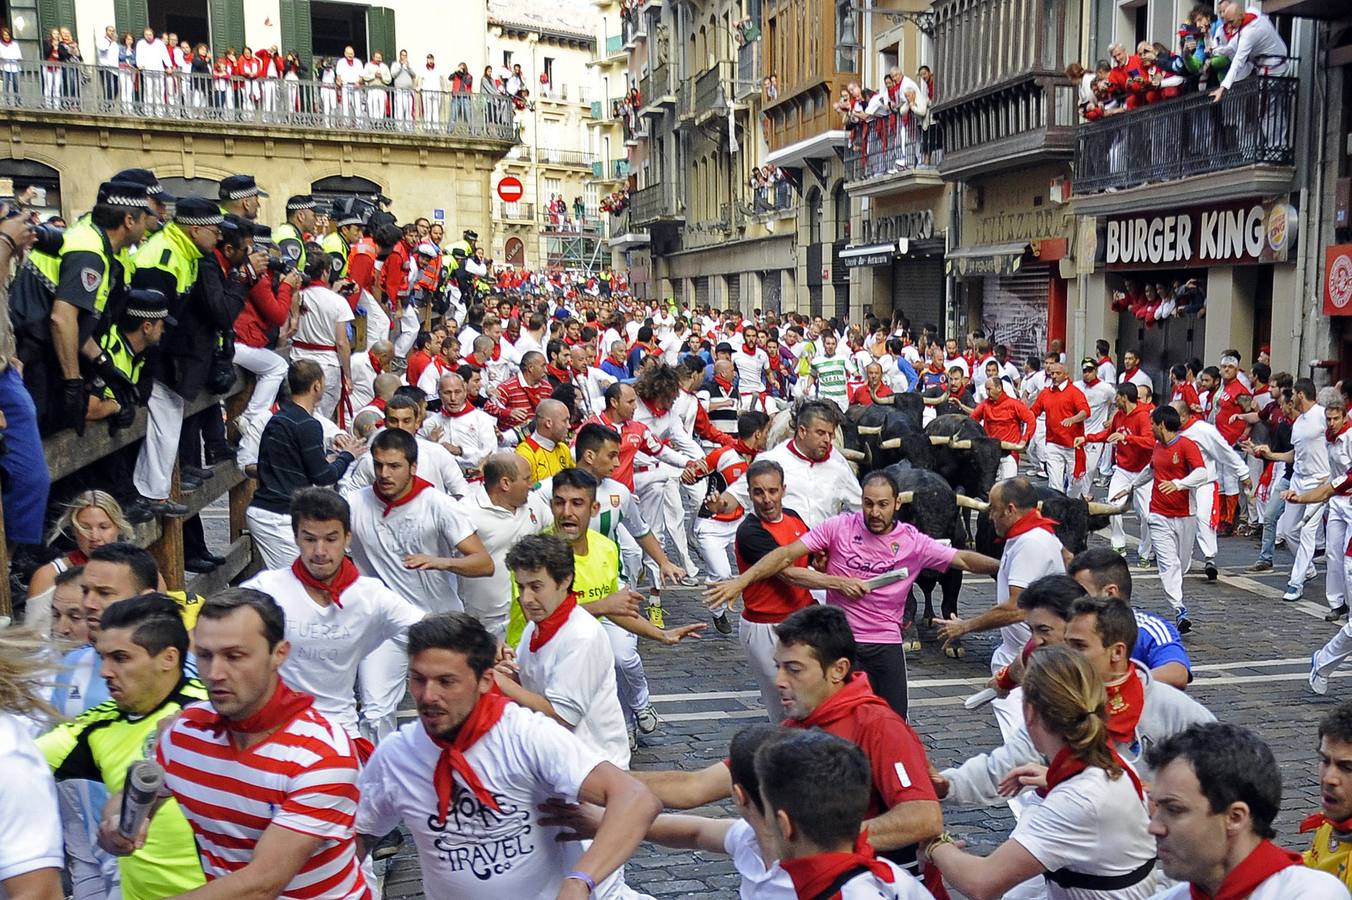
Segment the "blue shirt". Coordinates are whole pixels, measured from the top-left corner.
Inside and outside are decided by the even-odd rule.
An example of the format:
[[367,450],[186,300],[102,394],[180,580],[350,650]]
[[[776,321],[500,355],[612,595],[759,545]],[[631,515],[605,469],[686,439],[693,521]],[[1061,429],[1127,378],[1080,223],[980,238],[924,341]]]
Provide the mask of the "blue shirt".
[[1133,658],[1152,670],[1168,663],[1177,663],[1182,665],[1188,670],[1191,681],[1191,664],[1189,656],[1181,641],[1181,636],[1173,624],[1155,615],[1138,610],[1133,610],[1138,628],[1138,636],[1131,654]]
[[53,706],[69,718],[73,718],[88,709],[110,699],[106,683],[101,676],[101,662],[93,645],[85,645],[64,654],[61,667],[57,674],[50,699]]

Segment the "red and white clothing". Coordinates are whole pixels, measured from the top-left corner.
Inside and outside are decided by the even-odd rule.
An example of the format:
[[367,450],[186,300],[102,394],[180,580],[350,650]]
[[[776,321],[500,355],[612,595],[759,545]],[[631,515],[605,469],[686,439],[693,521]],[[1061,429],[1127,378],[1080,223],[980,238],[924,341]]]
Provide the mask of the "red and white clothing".
[[[1303,493],[1313,489],[1329,479],[1331,472],[1326,434],[1327,424],[1325,410],[1321,405],[1315,404],[1298,416],[1292,426],[1291,442],[1293,446],[1294,460],[1291,466],[1290,489]],[[1304,584],[1306,572],[1310,569],[1323,520],[1323,504],[1301,504],[1287,503],[1276,527],[1277,536],[1285,539],[1288,547],[1294,549],[1295,557],[1289,581],[1290,586]]]
[[743,346],[734,351],[732,359],[737,376],[739,406],[743,409],[751,409],[756,407],[761,398],[766,392],[770,369],[769,359],[764,350],[758,347],[750,352]]
[[[619,462],[611,477],[633,490],[634,486],[635,459],[641,451],[649,459],[658,459],[678,468],[684,468],[691,458],[669,447],[656,437],[649,426],[635,418],[619,424],[603,412],[583,420],[583,424],[599,424],[620,434]],[[701,452],[694,457],[702,457]]]
[[[977,405],[971,417],[982,426],[989,437],[1001,441],[1026,444],[1032,440],[1036,429],[1036,418],[1022,401],[1006,391],[997,399],[988,397]],[[1019,457],[1017,452],[1002,452],[998,479],[1004,479],[1016,476]]]
[[368,900],[371,895],[356,859],[354,822],[357,806],[358,753],[346,731],[308,704],[268,738],[244,751],[237,751],[223,722],[207,703],[189,705],[159,737],[155,756],[165,771],[165,788],[172,792],[194,832],[202,868],[209,881],[223,877],[248,865],[265,830],[273,825],[323,840],[320,846],[279,896],[288,900]]
[[535,385],[526,384],[522,375],[518,374],[513,378],[508,379],[498,385],[498,402],[506,410],[524,409],[533,416],[541,400],[548,399],[554,390],[548,380],[543,378]]
[[1220,484],[1227,479],[1237,485],[1249,476],[1247,464],[1215,426],[1195,416],[1191,416],[1181,427],[1180,433],[1197,444],[1208,470],[1207,480],[1194,492],[1196,510],[1197,542],[1205,559],[1213,559],[1217,552],[1217,536],[1216,529],[1220,512]]
[[[1134,479],[1134,485],[1153,478],[1153,487],[1148,518],[1152,547],[1159,569],[1162,588],[1175,610],[1184,610],[1182,590],[1183,577],[1190,565],[1196,525],[1193,489],[1205,483],[1208,477],[1205,462],[1196,444],[1188,438],[1178,435],[1168,445],[1157,443],[1152,456],[1152,466]],[[1166,482],[1173,482],[1181,489],[1165,495],[1159,488]]]
[[[706,562],[709,579],[721,581],[732,578],[732,558],[734,538],[745,512],[740,505],[728,513],[712,513],[701,504],[693,523],[693,531],[701,554]],[[733,447],[720,447],[706,457],[705,464],[709,471],[707,487],[708,495],[723,494],[728,486],[743,476],[749,464],[747,459]]]
[[[1124,435],[1124,440],[1113,445],[1115,464],[1106,496],[1110,500],[1124,491],[1128,491],[1141,528],[1139,553],[1142,558],[1149,558],[1151,550],[1147,520],[1152,490],[1150,478],[1136,478],[1149,467],[1155,444],[1149,410],[1145,405],[1137,404],[1129,413],[1119,410],[1115,412],[1106,430],[1086,436],[1087,441],[1105,441],[1110,434],[1119,433]],[[1120,550],[1127,545],[1122,516],[1117,515],[1110,518],[1110,539],[1113,547]]]
[[554,614],[539,623],[528,621],[515,651],[522,687],[547,698],[558,716],[567,722],[576,737],[621,769],[629,769],[630,757],[626,723],[617,692],[614,655],[605,627],[570,596]]
[[427,365],[423,367],[414,383],[431,402],[438,397],[440,388],[440,380],[445,374],[458,372],[458,365],[453,365],[445,360],[439,353],[431,357]]
[[[409,829],[418,852],[426,896],[431,900],[456,900],[484,896],[531,900],[554,900],[564,875],[573,869],[584,851],[581,843],[556,841],[561,829],[541,827],[539,806],[549,799],[578,802],[581,785],[595,767],[606,760],[600,752],[550,718],[508,702],[496,722],[461,753],[482,789],[474,791],[458,771],[453,778],[447,816],[439,812],[435,773],[444,763],[442,750],[418,721],[407,724],[381,744],[361,773],[356,829],[363,835],[383,835],[402,823]],[[626,893],[611,896],[636,896],[625,888]]]
[[1174,387],[1170,399],[1170,403],[1183,400],[1194,413],[1201,413],[1203,409],[1203,404],[1194,385],[1189,381],[1185,380]]
[[549,503],[533,491],[523,505],[512,510],[493,503],[481,483],[473,486],[461,506],[493,560],[494,572],[487,577],[459,578],[459,595],[466,609],[498,637],[505,634],[511,607],[512,587],[511,572],[506,568],[505,558],[509,550],[523,537],[541,533],[554,523]]
[[355,738],[360,736],[355,690],[359,664],[385,641],[404,635],[408,627],[422,619],[426,612],[373,577],[357,577],[341,590],[338,600],[322,606],[312,599],[293,569],[302,565],[298,559],[291,567],[263,571],[240,586],[260,590],[272,596],[285,612],[285,635],[292,649],[280,672],[289,686],[315,697],[314,709]]
[[[858,511],[863,507],[858,478],[838,451],[832,448],[825,460],[811,461],[798,450],[794,440],[790,439],[759,454],[757,458],[772,460],[783,468],[785,490],[783,506],[797,511],[809,528],[815,527],[829,518],[843,511]],[[744,509],[752,509],[746,480],[743,476],[729,487],[729,492]]]
[[324,371],[324,393],[316,409],[319,414],[334,419],[344,389],[341,363],[338,358],[336,340],[337,330],[353,320],[354,314],[347,301],[327,287],[317,282],[303,288],[296,332],[292,339],[291,360],[309,359],[319,364]]
[[1029,409],[1034,416],[1045,416],[1047,482],[1051,488],[1070,494],[1076,481],[1087,473],[1087,460],[1082,450],[1075,451],[1074,440],[1085,435],[1084,420],[1071,425],[1061,424],[1067,419],[1083,413],[1086,419],[1092,413],[1084,395],[1073,383],[1066,381],[1059,385],[1053,384],[1039,393]]
[[[1238,417],[1246,411],[1239,405],[1242,397],[1252,397],[1252,392],[1236,377],[1228,382],[1223,382],[1212,394],[1210,399],[1213,413],[1211,421],[1229,445],[1233,446],[1242,439],[1248,429],[1248,423]],[[1236,482],[1235,489],[1225,493],[1237,493],[1238,487]]]
[[[866,852],[831,852],[778,861],[771,871],[781,873],[789,883],[789,896],[806,900],[829,896],[829,900],[931,900],[932,895],[914,876],[890,860],[877,857],[870,849]],[[825,893],[834,885],[838,885],[833,893]],[[764,896],[780,896],[777,891]],[[772,892],[778,886],[771,884]]]
[[[417,476],[431,483],[436,490],[458,497],[465,497],[469,492],[469,488],[457,460],[443,446],[415,435],[417,447]],[[346,493],[369,487],[374,481],[374,464],[370,452],[361,456],[349,470],[341,484],[342,491]]]
[[[1304,866],[1300,854],[1283,850],[1269,841],[1265,841],[1228,874],[1217,896],[1240,897],[1250,900],[1345,900],[1349,892],[1335,875]],[[1160,891],[1150,900],[1190,900],[1207,895],[1198,892],[1191,883],[1184,882]]]
[[459,448],[460,454],[451,454],[463,471],[478,468],[484,459],[498,448],[499,436],[496,419],[467,401],[460,410],[451,412],[442,411],[428,415],[420,431],[421,436],[430,440],[430,436],[435,429],[440,428],[440,435],[436,442],[442,445],[451,444]]
[[1154,388],[1153,381],[1149,375],[1139,367],[1128,369],[1124,369],[1116,381],[1120,384],[1129,382],[1148,389],[1151,391],[1153,396]]
[[374,396],[374,380],[382,371],[379,361],[368,351],[353,353],[350,358],[350,370],[352,378],[349,395],[354,410],[359,410],[371,403]]
[[[1033,582],[1042,577],[1065,572],[1061,543],[1053,531],[1050,521],[1033,511],[1012,525],[1006,534],[997,577],[997,605],[1007,603],[1011,588],[1025,589]],[[1031,631],[1026,624],[1020,622],[1000,628],[1001,643],[994,651],[991,662],[991,669],[993,673],[1013,662],[1031,637]]]

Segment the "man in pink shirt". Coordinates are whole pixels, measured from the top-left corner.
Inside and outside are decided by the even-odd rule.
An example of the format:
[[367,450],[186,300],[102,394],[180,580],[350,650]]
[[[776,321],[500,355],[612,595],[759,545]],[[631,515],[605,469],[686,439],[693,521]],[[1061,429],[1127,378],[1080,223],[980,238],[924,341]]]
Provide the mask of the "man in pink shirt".
[[[862,486],[862,511],[842,513],[824,521],[797,540],[770,553],[736,579],[712,587],[705,597],[737,596],[747,585],[776,575],[804,554],[827,553],[826,573],[836,580],[826,588],[826,603],[842,608],[858,644],[856,666],[868,675],[873,690],[904,718],[907,714],[908,696],[903,637],[905,607],[912,585],[923,570],[947,571],[950,567],[993,576],[999,571],[999,561],[972,551],[956,550],[920,532],[913,525],[896,522],[900,489],[891,475],[880,469],[865,476]],[[870,587],[868,581],[887,575],[895,579]]]

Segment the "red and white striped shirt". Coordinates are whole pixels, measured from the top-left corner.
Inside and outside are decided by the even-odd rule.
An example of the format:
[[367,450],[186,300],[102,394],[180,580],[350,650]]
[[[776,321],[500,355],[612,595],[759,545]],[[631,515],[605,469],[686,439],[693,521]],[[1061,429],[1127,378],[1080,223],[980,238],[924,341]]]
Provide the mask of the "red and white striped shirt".
[[344,730],[310,707],[261,743],[239,752],[224,730],[218,736],[205,724],[217,720],[208,703],[190,705],[159,739],[155,756],[166,772],[166,787],[172,792],[194,832],[203,871],[209,881],[229,875],[248,864],[265,829],[274,824],[324,841],[279,896],[293,900],[370,900],[370,892],[356,861],[354,822],[358,798],[358,760],[353,743]]

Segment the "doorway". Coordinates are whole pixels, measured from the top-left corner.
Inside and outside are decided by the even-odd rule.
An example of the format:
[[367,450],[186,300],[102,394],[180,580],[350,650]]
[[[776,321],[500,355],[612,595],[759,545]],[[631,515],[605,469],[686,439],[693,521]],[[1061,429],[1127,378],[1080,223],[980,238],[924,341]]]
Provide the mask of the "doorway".
[[353,46],[356,59],[365,61],[368,57],[367,6],[358,4],[327,2],[312,2],[310,6],[313,51],[315,56],[338,58],[343,56],[346,46]]
[[211,36],[208,5],[208,0],[147,0],[147,24],[158,33],[175,33],[181,41],[186,40],[194,47],[200,43],[211,44]]

